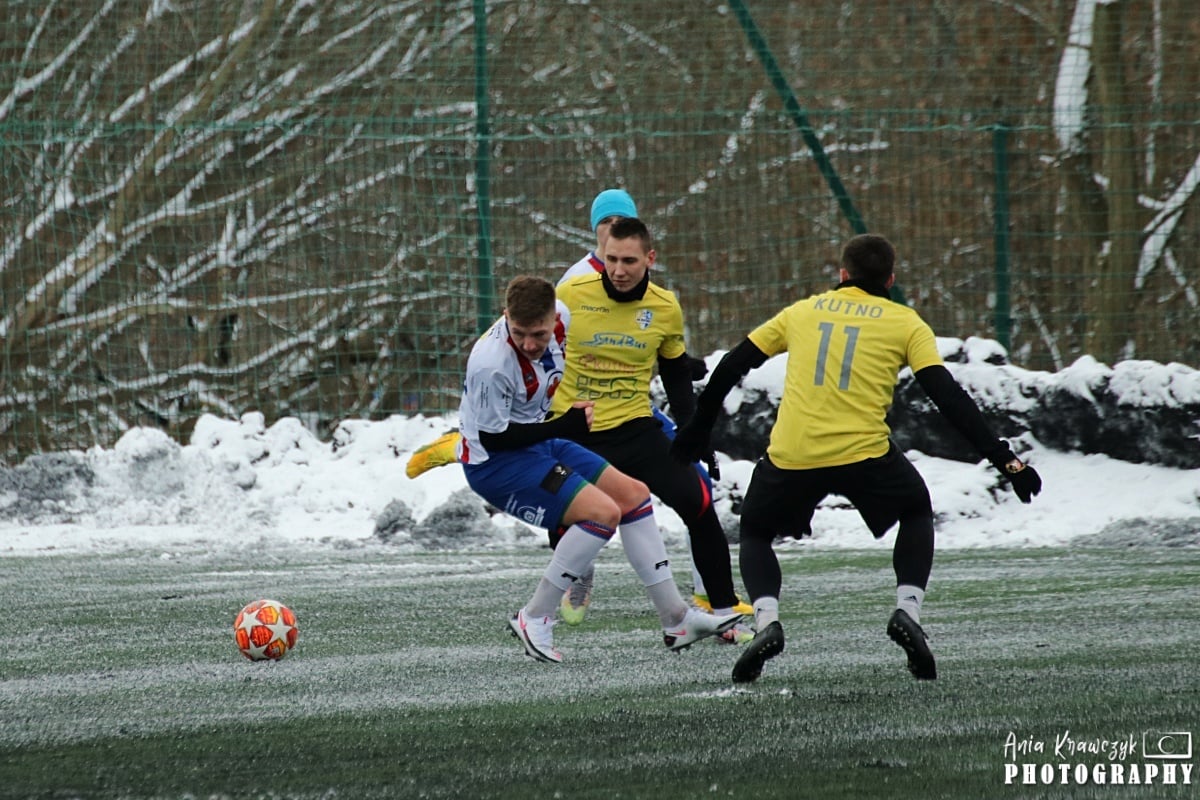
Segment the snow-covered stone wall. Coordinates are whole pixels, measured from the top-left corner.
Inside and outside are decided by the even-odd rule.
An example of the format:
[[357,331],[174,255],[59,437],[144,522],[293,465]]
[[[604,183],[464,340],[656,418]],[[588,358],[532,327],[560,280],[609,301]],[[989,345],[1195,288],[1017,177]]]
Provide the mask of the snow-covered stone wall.
[[[1064,451],[1106,455],[1126,461],[1182,468],[1200,468],[1200,372],[1184,365],[1131,360],[1109,367],[1087,357],[1056,373],[1029,371],[1010,364],[1004,348],[994,341],[974,338],[963,340],[943,338],[937,342],[949,369],[981,408],[998,435],[1009,439],[1032,437],[1045,446]],[[787,354],[775,357],[749,375],[727,398],[725,411],[714,429],[714,448],[738,459],[756,459],[764,452],[779,401]],[[907,369],[900,376],[888,420],[899,447],[970,463],[981,458],[939,413]],[[718,363],[722,352],[708,357],[710,369]]]

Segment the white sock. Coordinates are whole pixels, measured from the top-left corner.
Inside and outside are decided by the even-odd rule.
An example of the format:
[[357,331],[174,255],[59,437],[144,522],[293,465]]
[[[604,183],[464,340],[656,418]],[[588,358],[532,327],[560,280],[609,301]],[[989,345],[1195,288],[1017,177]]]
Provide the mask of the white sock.
[[623,516],[619,523],[622,544],[628,561],[640,578],[644,586],[654,585],[671,575],[669,559],[653,511],[651,501],[648,496],[645,501],[636,508]]
[[681,625],[687,612],[688,607],[679,592],[674,580],[667,579],[646,587],[646,591],[657,612],[663,628],[674,628]]
[[[529,616],[554,616],[563,593],[581,576],[585,574],[599,552],[616,531],[603,524],[585,520],[571,525],[559,542],[530,603],[525,607]],[[558,591],[556,595],[542,584],[547,583]]]
[[753,604],[755,615],[756,630],[760,631],[764,630],[766,626],[779,620],[779,602],[778,598],[767,596],[756,598]]
[[563,595],[564,590],[556,586],[543,576],[539,581],[538,585],[532,597],[524,608],[526,616],[533,618],[553,617],[556,613],[559,604]]
[[897,588],[897,608],[905,611],[912,620],[919,624],[922,604],[926,592],[922,589],[912,585],[900,584]]
[[624,516],[620,521],[621,540],[627,559],[643,583],[664,627],[676,627],[682,620],[687,608],[672,577],[668,556],[653,511],[651,500],[648,496],[644,502]]

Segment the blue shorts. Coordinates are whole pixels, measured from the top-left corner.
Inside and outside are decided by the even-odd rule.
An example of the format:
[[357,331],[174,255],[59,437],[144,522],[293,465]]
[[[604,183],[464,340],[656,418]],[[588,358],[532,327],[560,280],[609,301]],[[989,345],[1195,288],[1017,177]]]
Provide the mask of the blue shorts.
[[587,483],[595,483],[609,464],[601,457],[574,442],[561,439],[550,439],[522,449],[492,453],[482,465],[463,464],[467,482],[474,491],[494,506],[529,524],[552,532],[557,530],[568,507]]

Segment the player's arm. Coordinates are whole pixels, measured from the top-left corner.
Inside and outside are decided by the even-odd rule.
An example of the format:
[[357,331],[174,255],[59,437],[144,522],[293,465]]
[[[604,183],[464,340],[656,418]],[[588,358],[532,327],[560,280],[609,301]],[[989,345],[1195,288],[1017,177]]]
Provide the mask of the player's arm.
[[690,462],[702,457],[711,451],[710,436],[726,395],[749,371],[762,365],[769,356],[747,338],[725,355],[711,374],[706,386],[695,403],[695,412],[687,424],[681,426],[672,445],[672,453],[678,460]]
[[692,360],[686,352],[678,357],[670,359],[658,356],[658,370],[668,402],[671,415],[677,426],[682,427],[691,419],[695,411],[695,397],[692,385]]
[[1041,479],[1036,472],[1017,457],[1006,442],[996,436],[977,405],[943,364],[926,367],[914,373],[918,382],[940,412],[972,445],[982,455],[1013,484],[1014,490],[1022,502],[1027,503],[1041,490]]
[[510,421],[504,429],[498,432],[490,432],[480,431],[479,440],[487,450],[496,452],[523,448],[553,438],[571,439],[585,435],[590,427],[589,410],[590,404],[581,403],[574,406],[555,418],[539,423],[515,423]]

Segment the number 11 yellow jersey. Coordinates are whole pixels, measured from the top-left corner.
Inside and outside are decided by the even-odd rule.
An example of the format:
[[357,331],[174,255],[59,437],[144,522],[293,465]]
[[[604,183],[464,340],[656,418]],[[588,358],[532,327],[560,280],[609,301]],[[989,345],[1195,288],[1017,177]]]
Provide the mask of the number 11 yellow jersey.
[[914,371],[943,363],[931,328],[910,308],[852,286],[817,294],[791,305],[749,334],[750,341],[768,356],[789,353],[782,399],[767,451],[773,464],[783,469],[803,469],[843,465],[886,454],[890,430],[885,421],[900,369],[908,365]]

